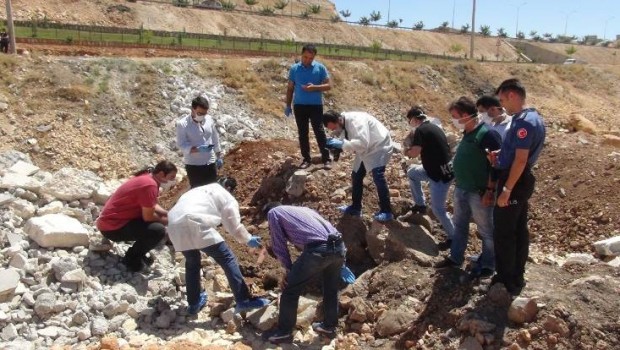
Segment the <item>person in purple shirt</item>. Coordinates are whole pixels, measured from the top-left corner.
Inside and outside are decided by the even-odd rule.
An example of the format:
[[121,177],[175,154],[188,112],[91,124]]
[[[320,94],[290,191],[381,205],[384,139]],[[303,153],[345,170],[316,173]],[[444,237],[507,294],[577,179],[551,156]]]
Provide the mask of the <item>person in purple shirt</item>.
[[[271,240],[270,247],[271,253],[286,269],[286,276],[283,282],[283,288],[280,300],[278,327],[274,330],[263,333],[262,338],[275,344],[292,341],[297,315],[298,301],[306,286],[317,276],[322,276],[323,292],[323,307],[324,321],[312,324],[313,331],[331,338],[335,337],[338,318],[338,291],[346,250],[341,235],[334,226],[312,209],[301,207],[282,205],[278,203],[270,203],[265,206],[264,212],[268,219]],[[293,264],[287,245],[288,241],[303,252]]]

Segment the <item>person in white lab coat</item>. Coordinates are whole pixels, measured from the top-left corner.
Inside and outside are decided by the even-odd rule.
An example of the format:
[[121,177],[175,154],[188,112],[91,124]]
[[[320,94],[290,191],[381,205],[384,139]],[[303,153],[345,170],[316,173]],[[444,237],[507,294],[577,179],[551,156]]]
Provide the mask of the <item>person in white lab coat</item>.
[[197,187],[190,190],[181,196],[176,204],[168,213],[168,235],[176,251],[181,251],[185,258],[187,300],[189,305],[187,310],[190,315],[197,314],[207,303],[207,293],[200,291],[201,251],[211,257],[223,268],[236,301],[235,311],[240,312],[264,306],[270,302],[265,299],[252,297],[240,271],[237,259],[215,227],[221,223],[226,231],[232,235],[240,242],[256,249],[261,246],[260,237],[250,235],[245,227],[241,222],[238,203],[231,194],[236,186],[236,180],[224,177],[220,179],[215,183]]
[[339,149],[349,152],[354,152],[356,156],[353,163],[352,180],[352,204],[338,208],[344,213],[355,216],[360,216],[362,207],[363,182],[367,169],[371,171],[378,194],[380,211],[374,217],[376,221],[384,222],[392,220],[393,215],[390,203],[389,189],[385,176],[385,170],[393,151],[393,143],[389,132],[386,127],[371,115],[365,112],[346,112],[340,113],[333,111],[329,111],[323,114],[323,125],[333,131],[341,131],[340,138],[330,138],[327,143],[328,148]]

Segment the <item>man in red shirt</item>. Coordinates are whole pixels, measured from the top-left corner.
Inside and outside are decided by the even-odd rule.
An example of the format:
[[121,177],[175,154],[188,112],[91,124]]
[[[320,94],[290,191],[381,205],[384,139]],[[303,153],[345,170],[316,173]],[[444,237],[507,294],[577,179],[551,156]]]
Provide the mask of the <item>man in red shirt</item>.
[[160,186],[165,187],[173,186],[177,171],[176,165],[168,161],[161,161],[153,168],[148,168],[137,173],[117,189],[107,201],[96,223],[97,227],[106,238],[112,241],[136,241],[128,250],[122,260],[129,270],[136,272],[141,270],[145,264],[153,263],[145,255],[165,237],[165,226],[168,220],[166,211],[157,204]]

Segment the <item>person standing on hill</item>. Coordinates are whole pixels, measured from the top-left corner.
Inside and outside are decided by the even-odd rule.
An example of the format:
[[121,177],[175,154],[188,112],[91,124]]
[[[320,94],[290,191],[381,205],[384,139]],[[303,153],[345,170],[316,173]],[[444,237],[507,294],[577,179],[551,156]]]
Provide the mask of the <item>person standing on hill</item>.
[[221,150],[218,132],[213,119],[208,113],[209,107],[209,102],[205,97],[199,96],[192,100],[192,110],[190,114],[183,117],[176,122],[176,139],[177,147],[183,151],[185,167],[190,186],[192,188],[216,182],[217,178],[217,170],[223,166],[223,161],[221,158]]
[[2,30],[1,34],[0,32],[0,51],[2,51],[4,53],[8,53],[8,51],[10,39],[8,35],[5,30]]
[[161,242],[165,235],[165,226],[168,222],[167,211],[158,205],[159,187],[166,189],[174,185],[177,169],[175,165],[168,161],[161,161],[153,168],[147,168],[136,173],[116,190],[106,202],[96,222],[96,226],[106,238],[114,242],[127,241],[135,241],[122,259],[122,263],[131,271],[137,272],[143,269],[145,264],[150,265],[154,260],[146,257],[147,253]]
[[410,213],[398,218],[406,222],[410,216],[418,213],[425,214],[427,209],[425,198],[422,188],[422,181],[428,181],[433,213],[441,224],[446,234],[447,239],[439,244],[440,250],[449,249],[454,232],[454,225],[446,210],[446,202],[448,194],[454,175],[452,167],[450,149],[444,131],[438,126],[430,122],[422,107],[416,105],[407,114],[407,118],[412,129],[404,141],[404,154],[412,158],[420,157],[423,164],[411,166],[407,172],[412,195],[415,204]]
[[524,275],[526,262],[529,254],[529,232],[527,223],[529,206],[528,201],[534,191],[535,185],[535,178],[532,172],[532,168],[536,163],[544,146],[546,131],[543,119],[535,108],[526,108],[526,91],[519,79],[508,79],[501,83],[496,92],[501,104],[512,117],[512,123],[502,143],[500,151],[491,153],[488,157],[499,173],[497,186],[498,192],[494,214],[495,227],[494,232],[494,238],[496,253],[496,263],[497,275],[493,278],[492,283],[502,283],[512,295],[520,294],[525,285]]
[[388,129],[372,115],[364,112],[346,112],[340,113],[333,111],[327,111],[323,116],[323,123],[329,130],[338,132],[342,138],[330,138],[327,142],[327,147],[355,153],[356,157],[353,162],[352,181],[352,204],[348,206],[343,206],[339,208],[344,214],[361,217],[363,190],[363,181],[369,169],[372,174],[373,180],[376,187],[379,200],[379,212],[374,215],[374,219],[380,222],[385,222],[393,220],[393,215],[390,201],[389,188],[385,176],[385,170],[393,152],[393,143]]
[[298,130],[298,136],[301,153],[303,160],[300,166],[301,170],[307,168],[312,164],[309,139],[309,123],[311,124],[315,135],[325,169],[331,169],[331,160],[329,152],[326,146],[326,135],[321,120],[323,113],[323,92],[331,89],[329,73],[323,64],[314,60],[317,53],[316,46],[308,44],[302,47],[301,61],[292,65],[289,72],[288,83],[286,95],[286,103],[284,111],[285,116],[289,117],[294,114]]

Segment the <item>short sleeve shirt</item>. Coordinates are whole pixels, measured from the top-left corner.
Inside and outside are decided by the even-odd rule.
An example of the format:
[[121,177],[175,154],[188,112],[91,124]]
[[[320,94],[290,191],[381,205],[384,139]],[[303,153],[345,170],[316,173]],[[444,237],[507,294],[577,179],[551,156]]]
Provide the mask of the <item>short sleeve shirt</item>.
[[329,74],[325,66],[317,61],[313,61],[311,65],[307,67],[300,63],[297,63],[292,66],[289,72],[289,81],[294,82],[294,96],[293,103],[297,105],[322,105],[323,103],[321,91],[314,91],[310,92],[304,91],[302,87],[310,83],[314,85],[319,85],[329,78]]
[[529,150],[527,166],[533,166],[536,162],[543,148],[546,135],[545,125],[541,116],[535,109],[526,109],[517,115],[513,116],[511,126],[507,131],[502,143],[501,150],[499,155],[497,168],[503,170],[509,170],[514,160],[517,149],[525,149]]
[[96,223],[97,227],[100,231],[111,231],[119,229],[126,225],[131,220],[142,218],[142,208],[152,208],[156,205],[159,192],[159,187],[157,183],[150,174],[145,174],[130,179],[120,186],[107,201]]
[[427,121],[418,126],[413,134],[413,139],[410,146],[421,146],[421,151],[420,155],[423,167],[429,177],[434,181],[448,182],[454,177],[451,162],[451,158],[449,146],[445,134],[441,128],[434,124]]

